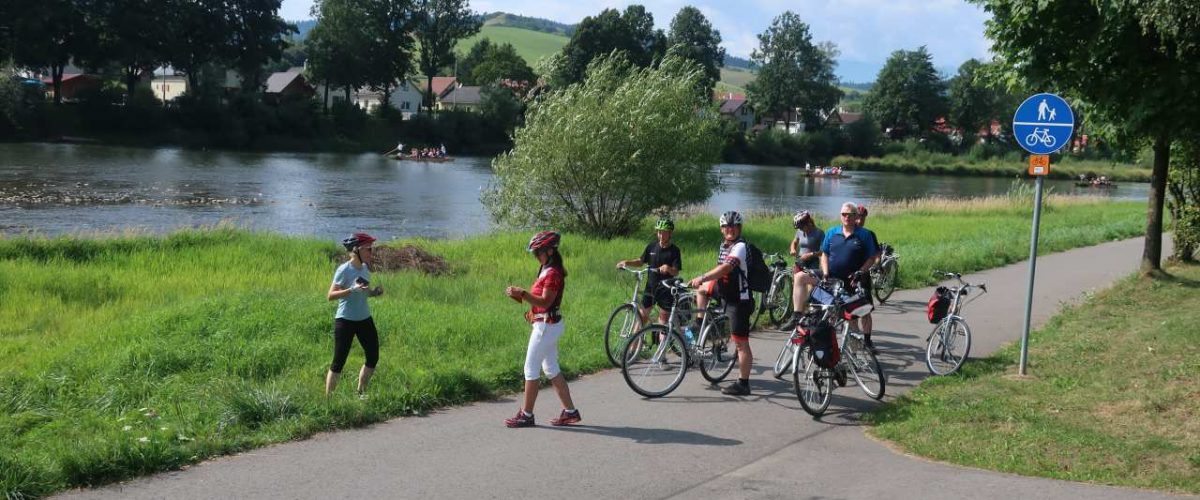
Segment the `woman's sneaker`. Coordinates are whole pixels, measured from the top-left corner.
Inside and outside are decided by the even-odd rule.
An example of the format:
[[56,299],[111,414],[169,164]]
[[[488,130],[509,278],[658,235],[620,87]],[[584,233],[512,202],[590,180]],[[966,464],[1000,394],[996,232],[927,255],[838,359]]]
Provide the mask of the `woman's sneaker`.
[[550,423],[553,426],[562,426],[575,424],[581,421],[581,414],[578,409],[570,410],[563,409],[558,417],[551,420]]
[[525,414],[523,411],[519,410],[515,416],[505,420],[505,425],[510,428],[530,427],[535,425],[534,415],[530,414]]

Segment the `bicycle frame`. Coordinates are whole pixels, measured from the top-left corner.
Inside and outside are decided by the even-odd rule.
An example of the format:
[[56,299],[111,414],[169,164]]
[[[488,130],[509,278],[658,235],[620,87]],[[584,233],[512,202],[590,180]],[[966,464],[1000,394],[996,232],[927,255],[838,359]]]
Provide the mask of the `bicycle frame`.
[[[696,293],[684,283],[680,282],[669,283],[664,281],[674,298],[666,328],[668,333],[681,333],[681,327],[678,323],[681,310],[679,304],[688,299],[694,299]],[[695,333],[699,336],[691,345],[687,346],[689,356],[693,355],[706,340],[708,329],[710,313],[718,313],[718,308],[714,305],[717,299],[710,299],[703,312],[701,320],[700,331]],[[655,363],[660,362],[670,342],[661,342],[651,360]],[[690,308],[681,312],[684,314],[696,313],[696,308]]]

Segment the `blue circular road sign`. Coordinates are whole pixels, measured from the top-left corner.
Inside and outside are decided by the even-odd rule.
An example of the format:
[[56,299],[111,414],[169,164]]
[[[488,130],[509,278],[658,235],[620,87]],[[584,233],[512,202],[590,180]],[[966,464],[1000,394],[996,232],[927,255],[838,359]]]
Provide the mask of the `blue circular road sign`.
[[1022,148],[1033,154],[1051,154],[1067,145],[1072,135],[1074,127],[1074,118],[1072,110],[1065,100],[1055,94],[1041,93],[1027,98],[1017,109],[1013,121],[1013,136]]

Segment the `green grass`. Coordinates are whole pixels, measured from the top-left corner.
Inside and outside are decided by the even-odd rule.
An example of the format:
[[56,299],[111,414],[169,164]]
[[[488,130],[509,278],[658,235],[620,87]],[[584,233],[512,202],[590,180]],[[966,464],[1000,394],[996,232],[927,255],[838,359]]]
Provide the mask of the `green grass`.
[[[106,483],[330,429],[352,427],[519,390],[528,328],[519,307],[501,294],[505,284],[529,285],[537,264],[524,250],[527,232],[504,232],[457,240],[407,240],[447,259],[454,272],[436,278],[412,272],[380,273],[372,279],[388,292],[372,301],[372,311],[381,331],[382,356],[369,401],[354,398],[349,379],[329,401],[322,396],[323,376],[329,362],[333,305],[324,299],[339,249],[331,242],[217,228],[155,237],[0,239],[0,383],[0,496],[41,495],[71,487]],[[933,266],[968,271],[1022,259],[1028,249],[1029,204],[994,200],[881,206],[870,223],[882,239],[895,243],[903,255],[902,285],[929,283],[921,274]],[[564,311],[569,329],[562,341],[562,367],[571,377],[608,367],[601,345],[603,323],[613,306],[628,298],[629,285],[612,267],[618,259],[635,257],[650,238],[649,222],[637,237],[603,240],[567,234],[562,247],[570,275]],[[1041,248],[1048,251],[1133,236],[1144,226],[1144,204],[1052,199],[1045,210]],[[677,239],[684,252],[685,276],[692,276],[712,265],[719,236],[713,216],[680,219]],[[792,233],[789,216],[749,215],[746,235],[767,252],[784,251]],[[356,347],[347,365],[348,380],[363,360]]]
[[490,39],[493,43],[500,44],[508,43],[513,45],[517,52],[531,66],[535,67],[538,61],[561,50],[568,42],[570,38],[560,35],[518,28],[502,26],[483,26],[476,35],[460,41],[455,48],[459,54],[465,55],[475,43],[484,38]]
[[[519,55],[535,68],[539,60],[558,52],[569,42],[570,38],[562,35],[506,26],[484,25],[476,35],[460,41],[455,48],[460,55],[465,55],[475,43],[486,37],[496,44],[511,43]],[[745,86],[756,78],[751,72],[738,69],[722,68],[717,90],[724,92],[746,93]]]
[[[895,172],[920,174],[1010,177],[1024,174],[1028,167],[1028,162],[1015,155],[1011,158],[1002,159],[974,160],[966,156],[954,156],[946,154],[929,153],[916,158],[899,155],[865,158],[842,156],[835,157],[831,164],[855,170]],[[1118,181],[1149,182],[1152,176],[1152,170],[1148,168],[1105,161],[1066,159],[1058,162],[1052,162],[1049,178],[1060,179],[1076,179],[1080,174],[1093,173]]]
[[1015,378],[1020,348],[1012,344],[991,357],[966,363],[961,376],[931,379],[898,400],[869,415],[875,435],[897,443],[908,452],[953,463],[1026,475],[1200,494],[1200,348],[1197,344],[1196,325],[1200,323],[1200,266],[1168,266],[1174,277],[1157,280],[1131,277],[1081,306],[1066,311],[1030,337],[1029,380]]

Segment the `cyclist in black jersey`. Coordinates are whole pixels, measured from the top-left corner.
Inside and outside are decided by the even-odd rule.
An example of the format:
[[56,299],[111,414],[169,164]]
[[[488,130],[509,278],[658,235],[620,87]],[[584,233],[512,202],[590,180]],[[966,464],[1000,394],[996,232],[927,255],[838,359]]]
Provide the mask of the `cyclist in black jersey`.
[[663,217],[655,223],[656,240],[648,244],[639,258],[619,261],[616,267],[621,268],[647,265],[650,269],[640,306],[641,324],[647,324],[650,311],[656,303],[659,308],[658,322],[665,325],[669,319],[669,312],[675,300],[669,290],[661,284],[663,280],[677,276],[682,269],[681,250],[670,241],[675,227],[673,220]]

